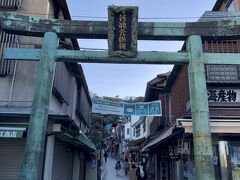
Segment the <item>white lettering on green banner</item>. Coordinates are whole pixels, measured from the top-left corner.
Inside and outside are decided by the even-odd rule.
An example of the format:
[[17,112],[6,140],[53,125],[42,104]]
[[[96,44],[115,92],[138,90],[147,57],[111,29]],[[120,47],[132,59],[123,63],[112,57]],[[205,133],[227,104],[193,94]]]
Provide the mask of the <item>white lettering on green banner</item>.
[[132,103],[118,102],[111,101],[99,99],[93,99],[93,103],[92,110],[93,113],[107,114],[124,115],[128,115],[147,116],[161,116],[162,114],[161,105],[161,101],[145,102]]
[[0,138],[22,138],[22,136],[25,129],[26,131],[26,128],[20,128],[4,127],[0,127]]

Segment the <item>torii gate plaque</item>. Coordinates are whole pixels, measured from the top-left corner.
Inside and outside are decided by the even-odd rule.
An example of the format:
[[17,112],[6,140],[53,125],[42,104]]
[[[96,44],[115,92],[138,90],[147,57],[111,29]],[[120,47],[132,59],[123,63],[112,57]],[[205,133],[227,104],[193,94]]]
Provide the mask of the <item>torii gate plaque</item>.
[[131,58],[136,57],[137,51],[137,32],[138,8],[136,7],[125,7],[113,6],[109,6],[108,9],[108,48],[109,56],[116,57],[129,57]]
[[204,53],[202,47],[202,39],[231,39],[240,37],[240,14],[235,14],[235,19],[215,22],[175,23],[138,23],[138,39],[147,40],[187,40],[187,53],[148,52],[138,52],[136,58],[121,58],[109,57],[107,52],[78,51],[70,50],[57,50],[58,37],[106,39],[107,33],[106,22],[89,21],[65,21],[37,18],[3,12],[4,13],[0,13],[1,28],[9,32],[16,34],[34,36],[44,36],[44,40],[42,49],[24,49],[10,48],[5,50],[4,55],[5,59],[31,60],[40,61],[38,68],[37,84],[34,95],[31,114],[28,131],[27,143],[25,151],[21,177],[22,180],[39,180],[41,176],[41,172],[47,119],[53,79],[53,74],[56,62],[60,60],[64,61],[110,63],[141,64],[188,64],[191,106],[193,126],[194,152],[196,167],[196,174],[197,180],[214,180],[214,167],[212,163],[212,147],[208,107],[207,92],[204,68],[204,64],[239,64],[240,54]]

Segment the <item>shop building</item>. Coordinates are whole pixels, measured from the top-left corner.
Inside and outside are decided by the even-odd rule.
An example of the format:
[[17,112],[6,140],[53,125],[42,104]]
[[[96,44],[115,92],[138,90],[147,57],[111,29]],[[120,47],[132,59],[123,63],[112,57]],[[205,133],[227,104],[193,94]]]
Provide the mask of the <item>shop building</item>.
[[[175,65],[168,79],[163,91],[155,92],[161,94],[157,97],[162,101],[163,117],[158,118],[157,122],[162,125],[160,129],[160,134],[155,138],[150,140],[142,149],[143,152],[147,152],[156,156],[155,167],[155,179],[163,180],[188,179],[195,179],[194,148],[192,132],[191,102],[189,96],[188,73],[187,65]],[[239,159],[240,145],[239,139],[240,115],[239,86],[240,81],[239,74],[239,66],[233,65],[206,65],[205,70],[208,95],[209,114],[212,142],[213,153],[212,162],[214,164],[215,178],[221,180],[231,179],[235,180],[240,178],[240,163]],[[222,11],[239,11],[239,0],[231,1],[217,1],[212,11],[221,11],[216,13],[209,12],[205,12],[199,21],[219,20],[224,17],[225,19],[230,18],[235,14],[230,12],[226,13]],[[204,52],[221,53],[239,53],[240,49],[239,40],[231,40],[211,41],[203,40],[203,46]],[[185,52],[185,44],[181,50]]]
[[[74,63],[57,62],[49,110],[47,129],[44,153],[44,160],[42,170],[42,179],[51,180],[95,179],[96,175],[96,167],[91,162],[92,155],[96,149],[94,145],[87,136],[91,117],[91,109],[92,103],[81,65]],[[0,162],[0,171],[1,179],[19,179],[24,149],[26,142],[28,124],[30,117],[34,92],[36,83],[37,62],[6,60],[3,59],[3,51],[5,47],[36,48],[41,48],[42,44],[43,38],[22,36],[8,33],[0,29]],[[3,11],[27,15],[32,15],[39,16],[43,18],[62,19],[70,20],[71,19],[67,4],[65,0],[59,1],[52,0],[52,1],[45,0],[41,1],[33,0],[29,1],[23,0],[13,0],[9,1],[0,1],[0,10]],[[67,39],[59,38],[59,49],[79,49],[78,43],[76,39]]]

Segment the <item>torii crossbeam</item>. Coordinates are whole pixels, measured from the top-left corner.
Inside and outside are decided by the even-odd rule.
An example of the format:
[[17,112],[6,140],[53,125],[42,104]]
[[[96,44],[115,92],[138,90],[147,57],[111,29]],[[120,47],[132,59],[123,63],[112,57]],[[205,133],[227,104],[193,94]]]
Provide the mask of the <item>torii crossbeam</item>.
[[[32,36],[43,37],[45,32],[54,32],[58,34],[58,37],[69,38],[96,39],[108,39],[108,21],[86,21],[72,20],[46,19],[38,17],[32,16],[25,16],[23,15],[5,12],[1,12],[0,15],[1,28],[9,32],[13,32],[15,34]],[[138,40],[186,40],[189,36],[194,35],[199,35],[204,40],[236,39],[240,37],[240,12],[232,12],[230,16],[231,18],[224,19],[220,21],[194,22],[138,22]],[[218,12],[214,12],[213,17],[218,17]]]

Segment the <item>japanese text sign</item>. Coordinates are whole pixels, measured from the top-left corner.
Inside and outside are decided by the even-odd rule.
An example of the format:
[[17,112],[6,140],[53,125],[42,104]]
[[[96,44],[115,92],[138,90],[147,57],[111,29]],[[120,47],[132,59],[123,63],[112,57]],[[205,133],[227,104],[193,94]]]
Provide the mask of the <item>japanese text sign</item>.
[[137,36],[138,12],[138,8],[136,7],[110,6],[108,8],[108,42],[109,56],[124,57],[136,57],[137,51]]
[[222,89],[208,89],[208,101],[211,102],[220,102],[235,103],[239,103],[240,101],[240,90],[238,89],[224,88],[220,88]]
[[110,114],[121,115],[128,115],[147,116],[161,116],[162,113],[161,108],[161,101],[145,102],[132,103],[118,102],[111,101],[99,99],[93,99],[93,103],[92,110],[93,113]]

